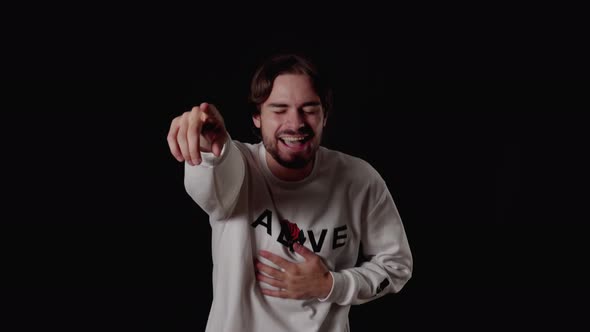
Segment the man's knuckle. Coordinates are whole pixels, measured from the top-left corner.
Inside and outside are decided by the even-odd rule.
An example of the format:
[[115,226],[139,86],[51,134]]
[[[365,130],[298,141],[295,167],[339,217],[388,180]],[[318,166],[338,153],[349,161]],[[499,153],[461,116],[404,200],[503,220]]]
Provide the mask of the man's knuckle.
[[198,115],[192,114],[192,115],[188,117],[188,121],[190,126],[194,126],[200,121],[200,117]]

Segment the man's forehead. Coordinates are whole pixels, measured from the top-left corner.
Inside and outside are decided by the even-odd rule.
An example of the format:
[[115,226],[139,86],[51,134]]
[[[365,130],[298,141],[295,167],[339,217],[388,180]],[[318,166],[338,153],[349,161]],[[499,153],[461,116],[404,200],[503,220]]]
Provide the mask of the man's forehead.
[[305,102],[318,100],[319,98],[312,85],[311,80],[307,75],[299,74],[285,74],[277,76],[275,80],[268,100],[278,101],[283,100],[283,102],[305,99]]

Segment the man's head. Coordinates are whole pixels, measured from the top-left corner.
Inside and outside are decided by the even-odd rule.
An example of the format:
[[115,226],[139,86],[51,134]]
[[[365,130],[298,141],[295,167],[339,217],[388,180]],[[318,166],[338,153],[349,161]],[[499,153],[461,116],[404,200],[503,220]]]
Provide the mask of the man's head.
[[321,141],[323,131],[332,102],[330,89],[322,82],[314,65],[305,58],[295,55],[280,55],[272,58],[261,66],[256,72],[252,80],[250,100],[257,106],[252,116],[254,125],[259,131],[264,145],[271,156],[281,165],[288,168],[297,169],[306,167],[313,159]]

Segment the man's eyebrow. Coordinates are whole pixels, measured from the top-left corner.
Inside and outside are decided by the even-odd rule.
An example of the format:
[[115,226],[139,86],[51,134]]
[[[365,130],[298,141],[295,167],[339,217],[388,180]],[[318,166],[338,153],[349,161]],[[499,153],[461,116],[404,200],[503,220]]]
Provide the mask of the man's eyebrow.
[[311,102],[306,102],[301,105],[301,107],[312,106],[321,106],[321,103],[317,101],[309,101]]
[[285,108],[289,106],[287,104],[279,103],[270,103],[269,102],[268,107]]
[[[289,107],[289,105],[284,103],[270,103],[266,106],[271,107],[281,108],[285,108]],[[317,101],[310,101],[302,104],[300,107],[315,106],[321,106],[321,103]]]

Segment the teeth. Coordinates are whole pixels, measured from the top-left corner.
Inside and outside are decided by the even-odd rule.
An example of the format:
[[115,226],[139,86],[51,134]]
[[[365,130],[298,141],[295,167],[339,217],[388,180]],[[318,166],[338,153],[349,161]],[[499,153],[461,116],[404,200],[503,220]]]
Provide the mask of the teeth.
[[281,137],[281,139],[287,142],[295,142],[304,140],[307,137]]

